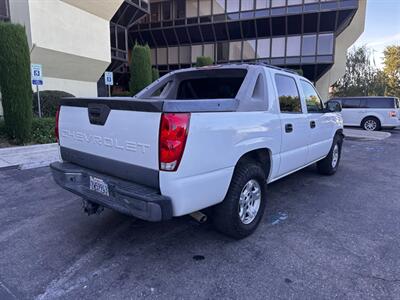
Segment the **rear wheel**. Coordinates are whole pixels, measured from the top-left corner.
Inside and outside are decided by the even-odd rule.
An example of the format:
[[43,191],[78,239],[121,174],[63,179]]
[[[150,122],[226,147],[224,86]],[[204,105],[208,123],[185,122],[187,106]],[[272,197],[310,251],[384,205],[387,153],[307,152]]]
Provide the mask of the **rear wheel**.
[[326,175],[333,175],[337,170],[340,162],[343,139],[340,135],[336,135],[329,153],[328,154],[324,159],[317,162],[317,168],[319,172],[320,173]]
[[366,117],[362,122],[362,124],[361,125],[364,130],[371,131],[377,131],[381,129],[381,125],[379,119],[378,119],[374,117]]
[[233,238],[238,239],[244,238],[253,233],[259,224],[264,213],[265,204],[266,179],[264,169],[258,164],[254,162],[249,162],[245,163],[240,163],[235,170],[228,192],[223,202],[218,205],[214,208],[214,214],[213,218],[214,224],[217,230]]

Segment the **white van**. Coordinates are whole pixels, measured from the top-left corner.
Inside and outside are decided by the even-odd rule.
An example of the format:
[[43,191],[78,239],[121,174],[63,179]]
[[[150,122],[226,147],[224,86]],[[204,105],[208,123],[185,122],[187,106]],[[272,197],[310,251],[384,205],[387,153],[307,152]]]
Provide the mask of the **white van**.
[[337,101],[341,103],[342,107],[342,113],[343,121],[345,126],[360,126],[364,129],[370,131],[380,130],[383,127],[392,129],[400,125],[400,103],[398,98],[392,97],[342,97],[340,98],[333,98],[328,101]]

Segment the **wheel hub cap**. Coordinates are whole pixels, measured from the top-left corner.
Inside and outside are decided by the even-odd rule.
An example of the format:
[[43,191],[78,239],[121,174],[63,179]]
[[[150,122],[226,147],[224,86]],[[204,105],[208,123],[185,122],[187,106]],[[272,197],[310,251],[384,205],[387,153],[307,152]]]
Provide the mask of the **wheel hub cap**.
[[250,179],[243,188],[240,195],[239,204],[239,215],[240,219],[243,224],[250,224],[256,217],[260,207],[261,199],[261,189],[259,184],[255,179]]
[[376,129],[377,125],[375,121],[373,120],[368,120],[365,122],[365,126],[364,126],[366,130],[372,131]]
[[332,164],[331,162],[332,168],[335,168],[339,159],[339,148],[338,144],[335,144],[332,155]]

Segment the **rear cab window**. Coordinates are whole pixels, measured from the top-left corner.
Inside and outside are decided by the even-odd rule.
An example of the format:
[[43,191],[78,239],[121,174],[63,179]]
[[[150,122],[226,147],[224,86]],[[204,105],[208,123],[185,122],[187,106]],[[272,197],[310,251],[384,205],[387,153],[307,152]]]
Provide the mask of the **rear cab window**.
[[302,113],[301,99],[299,93],[295,79],[293,77],[281,74],[275,74],[275,81],[278,94],[279,102],[280,109],[281,113]]
[[198,69],[172,74],[163,81],[143,92],[140,97],[145,98],[151,98],[175,100],[190,100],[235,99],[247,75],[247,69],[241,68],[233,68],[215,69],[212,68],[208,69]]

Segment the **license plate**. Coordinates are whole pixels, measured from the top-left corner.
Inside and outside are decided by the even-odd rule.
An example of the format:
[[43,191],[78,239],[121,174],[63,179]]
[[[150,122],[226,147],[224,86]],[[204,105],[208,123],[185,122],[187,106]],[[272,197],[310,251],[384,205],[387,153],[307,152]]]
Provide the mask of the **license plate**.
[[106,196],[109,196],[109,193],[108,184],[103,181],[102,179],[91,176],[90,177],[90,190],[97,192]]

